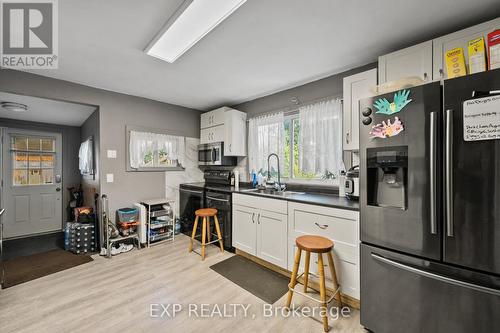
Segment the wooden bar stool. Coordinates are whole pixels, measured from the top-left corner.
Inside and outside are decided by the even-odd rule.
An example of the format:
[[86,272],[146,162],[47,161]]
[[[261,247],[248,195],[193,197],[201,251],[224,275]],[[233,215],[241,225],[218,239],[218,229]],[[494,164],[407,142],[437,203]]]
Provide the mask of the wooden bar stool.
[[[321,304],[322,308],[321,312],[323,323],[323,327],[325,332],[329,331],[327,312],[327,304],[331,302],[334,297],[337,300],[342,308],[342,304],[340,292],[340,286],[338,282],[332,254],[332,250],[334,246],[333,242],[325,237],[310,235],[301,236],[296,239],[296,243],[297,249],[294,262],[293,270],[290,283],[286,307],[290,309],[293,293],[295,292]],[[326,300],[326,294],[325,277],[323,259],[323,253],[327,253],[328,262],[331,275],[333,282],[334,292],[330,298]],[[308,286],[309,274],[319,278],[320,291],[319,289],[320,300],[312,297],[306,294]],[[309,272],[310,256],[311,253],[316,253],[318,257],[318,272],[319,276]],[[297,277],[302,251],[305,251],[306,256],[305,261],[305,271]],[[304,293],[294,290],[298,280],[304,274]]]
[[[205,249],[206,245],[218,242],[220,246],[221,252],[224,252],[223,242],[218,219],[217,216],[217,209],[211,208],[205,208],[203,209],[199,209],[195,211],[196,218],[195,219],[190,242],[189,248],[189,252],[193,251],[193,242],[195,238],[200,235],[196,235],[198,224],[199,218],[202,217],[203,218],[202,223],[201,254],[195,251],[194,252],[200,254],[203,261],[205,258]],[[215,228],[217,233],[217,239],[211,241],[210,217],[213,217],[214,221]]]

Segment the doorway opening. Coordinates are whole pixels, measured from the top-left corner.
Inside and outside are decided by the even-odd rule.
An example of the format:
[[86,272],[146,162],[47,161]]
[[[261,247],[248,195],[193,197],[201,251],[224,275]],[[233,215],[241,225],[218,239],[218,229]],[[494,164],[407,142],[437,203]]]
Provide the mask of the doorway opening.
[[[41,276],[51,273],[74,263],[79,264],[87,261],[80,258],[76,260],[65,251],[65,230],[67,223],[74,221],[74,208],[86,205],[94,210],[94,196],[99,193],[99,110],[97,106],[8,93],[0,91],[0,180],[0,209],[6,209],[0,219],[0,284],[8,287]],[[86,143],[86,153],[90,155],[85,172],[81,170],[81,146]],[[35,261],[44,263],[44,267],[31,266]],[[14,271],[24,272],[24,276],[13,275]],[[96,232],[99,229],[94,220]],[[94,247],[97,249],[97,237]],[[93,165],[88,167],[89,160]],[[85,251],[87,255],[92,251]]]

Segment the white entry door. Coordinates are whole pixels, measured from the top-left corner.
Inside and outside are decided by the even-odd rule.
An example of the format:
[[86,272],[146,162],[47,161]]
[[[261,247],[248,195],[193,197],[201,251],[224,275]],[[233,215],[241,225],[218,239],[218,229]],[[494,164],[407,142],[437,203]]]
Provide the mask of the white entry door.
[[39,132],[5,128],[3,136],[3,199],[5,211],[3,218],[4,228],[4,238],[18,237],[60,230],[62,229],[62,136],[58,133]]

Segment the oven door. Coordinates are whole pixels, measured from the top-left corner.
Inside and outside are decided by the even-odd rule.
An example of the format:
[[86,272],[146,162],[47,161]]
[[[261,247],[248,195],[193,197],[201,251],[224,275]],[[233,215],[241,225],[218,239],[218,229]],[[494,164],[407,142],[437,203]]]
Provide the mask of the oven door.
[[204,191],[184,188],[181,187],[179,190],[179,194],[180,198],[179,203],[179,219],[181,226],[181,232],[189,236],[191,236],[192,229],[194,224],[195,216],[195,212],[197,209],[204,208]]
[[[234,252],[234,248],[232,246],[232,227],[231,194],[227,193],[223,193],[210,191],[207,191],[206,196],[206,207],[213,208],[217,209],[217,216],[219,223],[223,240],[224,247],[227,251]],[[212,234],[216,232],[215,230],[212,230]]]

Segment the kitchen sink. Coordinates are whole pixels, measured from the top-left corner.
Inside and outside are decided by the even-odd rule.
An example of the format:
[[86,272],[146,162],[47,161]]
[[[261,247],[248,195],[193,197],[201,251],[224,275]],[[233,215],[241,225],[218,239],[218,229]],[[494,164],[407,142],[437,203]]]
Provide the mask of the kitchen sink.
[[248,189],[246,190],[242,190],[241,192],[253,193],[262,195],[273,196],[279,196],[284,197],[294,195],[302,195],[306,193],[304,192],[291,191],[287,190],[283,191],[279,191],[272,189]]

